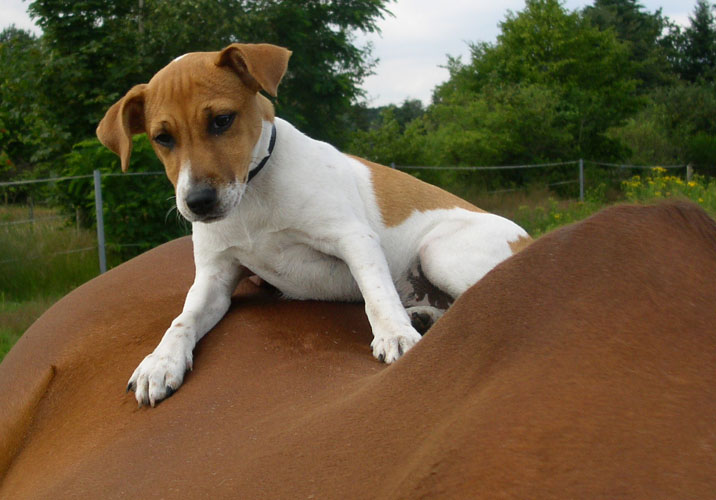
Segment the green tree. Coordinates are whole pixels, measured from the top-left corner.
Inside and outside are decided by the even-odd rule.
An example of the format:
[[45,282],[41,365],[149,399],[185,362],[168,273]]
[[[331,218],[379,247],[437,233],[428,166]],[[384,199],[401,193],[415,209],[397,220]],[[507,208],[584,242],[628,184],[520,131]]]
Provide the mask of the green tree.
[[241,19],[240,36],[249,40],[260,40],[284,46],[293,50],[288,72],[282,83],[278,99],[279,113],[309,135],[342,146],[346,143],[351,125],[352,107],[364,94],[360,87],[365,77],[370,75],[375,62],[371,56],[371,46],[359,47],[355,44],[355,31],[374,32],[378,30],[377,22],[389,13],[385,7],[389,0],[259,0],[242,2],[245,13]]
[[92,134],[97,123],[108,106],[134,84],[148,80],[153,73],[179,55],[190,51],[217,50],[234,41],[259,41],[280,44],[293,50],[292,60],[278,99],[279,112],[317,138],[342,141],[340,130],[352,103],[361,95],[360,85],[372,66],[369,47],[356,47],[353,34],[357,30],[369,32],[377,30],[377,20],[388,14],[385,5],[388,0],[354,0],[350,2],[317,0],[257,0],[147,0],[131,1],[89,0],[81,2],[70,0],[36,0],[30,4],[30,12],[45,32],[42,38],[45,58],[40,85],[48,100],[52,101],[55,121],[71,134],[73,143]]
[[34,164],[55,156],[67,137],[50,123],[52,105],[39,90],[39,82],[38,75],[41,73],[44,61],[41,45],[38,39],[30,33],[13,27],[9,27],[0,32],[0,178],[4,179],[27,175]]
[[669,26],[668,19],[663,16],[660,9],[653,13],[648,12],[638,0],[595,0],[594,5],[585,7],[584,16],[602,30],[613,29],[617,35],[618,39],[626,44],[629,49],[631,62],[634,66],[636,76],[641,82],[641,88],[648,89],[666,83],[673,79],[668,62],[668,53],[669,41],[665,39],[663,33]]
[[714,7],[706,0],[697,0],[693,15],[690,19],[690,25],[684,30],[682,40],[682,48],[680,66],[681,75],[684,80],[695,82],[701,79],[713,79],[716,74],[716,24],[713,13]]
[[[619,157],[624,153],[623,146],[606,135],[608,129],[621,123],[637,109],[640,101],[635,94],[637,83],[634,66],[630,62],[628,48],[617,39],[613,31],[600,31],[577,12],[567,12],[557,0],[527,0],[525,10],[517,14],[510,12],[501,24],[502,31],[495,44],[471,44],[472,61],[464,65],[457,60],[449,61],[450,80],[435,91],[435,106],[447,105],[457,96],[467,93],[477,96],[489,87],[497,93],[505,92],[516,96],[514,88],[523,89],[530,86],[548,90],[555,102],[553,126],[571,137],[570,145],[558,156],[576,158],[580,156],[603,159]],[[520,109],[515,109],[517,116],[513,116],[517,123],[524,118],[519,116]]]
[[[401,137],[396,113],[385,115],[380,126],[359,135],[351,146],[353,151],[381,162],[403,164],[399,157],[413,159],[412,164],[451,165],[499,165],[571,160],[579,158],[612,159],[624,157],[628,152],[619,138],[607,133],[611,128],[624,123],[638,108],[636,66],[631,63],[629,47],[617,39],[614,30],[600,30],[579,12],[567,12],[558,0],[527,0],[525,9],[518,13],[508,13],[496,43],[471,43],[471,60],[467,64],[456,58],[448,58],[449,80],[435,88],[432,104],[415,125],[409,123]],[[520,182],[524,173],[514,173],[510,181]],[[411,133],[409,141],[402,136]]]
[[612,134],[617,135],[628,145],[632,152],[632,162],[639,164],[680,164],[691,163],[702,173],[712,175],[716,174],[716,125],[712,117],[716,114],[716,94],[711,86],[695,83],[684,82],[674,86],[657,88],[649,94],[649,104],[622,127],[613,130]]

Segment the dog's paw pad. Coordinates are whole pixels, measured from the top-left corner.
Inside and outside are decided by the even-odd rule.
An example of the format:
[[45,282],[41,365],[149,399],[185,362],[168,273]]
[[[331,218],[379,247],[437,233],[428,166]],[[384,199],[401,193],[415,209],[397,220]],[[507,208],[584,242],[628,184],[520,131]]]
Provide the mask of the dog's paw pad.
[[412,326],[423,336],[444,313],[444,311],[430,306],[415,306],[406,309],[407,312],[411,321]]
[[423,336],[429,329],[432,326],[433,322],[432,318],[429,314],[417,312],[410,313],[410,318],[412,326]]

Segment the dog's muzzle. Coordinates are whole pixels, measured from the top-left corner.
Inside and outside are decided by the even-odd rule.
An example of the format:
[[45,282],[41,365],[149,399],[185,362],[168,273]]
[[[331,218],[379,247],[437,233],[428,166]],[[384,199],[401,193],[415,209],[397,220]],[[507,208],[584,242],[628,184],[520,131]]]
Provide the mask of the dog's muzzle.
[[185,199],[186,205],[191,212],[200,218],[208,216],[215,212],[218,200],[217,190],[210,186],[199,186],[190,190]]
[[176,198],[178,211],[190,222],[214,222],[225,218],[239,204],[245,188],[245,184],[238,182],[234,182],[227,185],[216,186],[202,182],[191,185],[184,183],[180,180]]

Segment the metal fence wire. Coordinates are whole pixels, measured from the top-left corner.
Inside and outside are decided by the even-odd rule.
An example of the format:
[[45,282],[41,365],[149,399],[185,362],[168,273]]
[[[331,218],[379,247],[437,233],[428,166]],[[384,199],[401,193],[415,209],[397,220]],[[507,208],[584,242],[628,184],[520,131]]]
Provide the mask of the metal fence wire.
[[[107,268],[106,250],[107,246],[105,233],[104,216],[105,210],[102,192],[102,179],[106,177],[151,176],[164,175],[164,172],[102,173],[98,170],[94,170],[92,175],[83,175],[40,179],[0,182],[0,188],[13,187],[44,183],[54,183],[82,179],[93,179],[93,185],[95,205],[95,223],[97,238],[97,246],[68,249],[51,255],[58,255],[97,250],[99,257],[99,267],[100,273],[106,272]],[[401,166],[391,165],[391,167],[402,171],[415,172],[423,171],[462,172],[495,171],[503,172],[508,171],[574,166],[576,170],[575,176],[570,179],[545,184],[550,187],[554,187],[575,184],[579,185],[579,200],[584,202],[585,184],[585,163],[607,169],[631,170],[638,169],[651,169],[655,166],[632,165],[580,160],[573,161],[524,165],[496,166],[455,166],[451,167],[429,166]],[[66,218],[61,215],[34,217],[32,203],[29,208],[29,215],[27,219],[0,222],[0,227],[13,225],[32,224],[39,222]],[[690,166],[686,165],[659,166],[671,170],[684,170],[684,177],[689,180],[692,174]],[[516,191],[522,187],[488,190],[487,193],[504,193]],[[121,246],[133,246],[139,243],[124,242]],[[0,262],[0,264],[6,264],[12,261],[9,260]]]

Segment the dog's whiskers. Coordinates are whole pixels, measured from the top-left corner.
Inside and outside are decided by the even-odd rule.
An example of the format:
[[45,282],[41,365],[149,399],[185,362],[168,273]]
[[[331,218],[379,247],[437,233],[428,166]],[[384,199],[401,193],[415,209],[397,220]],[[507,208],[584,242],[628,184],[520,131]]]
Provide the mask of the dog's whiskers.
[[[181,215],[175,202],[174,202],[170,208],[166,211],[164,223],[166,224],[171,214],[174,213],[177,222],[182,228],[185,232],[187,229],[187,220]],[[166,199],[166,201],[175,200],[177,196],[171,196]]]

